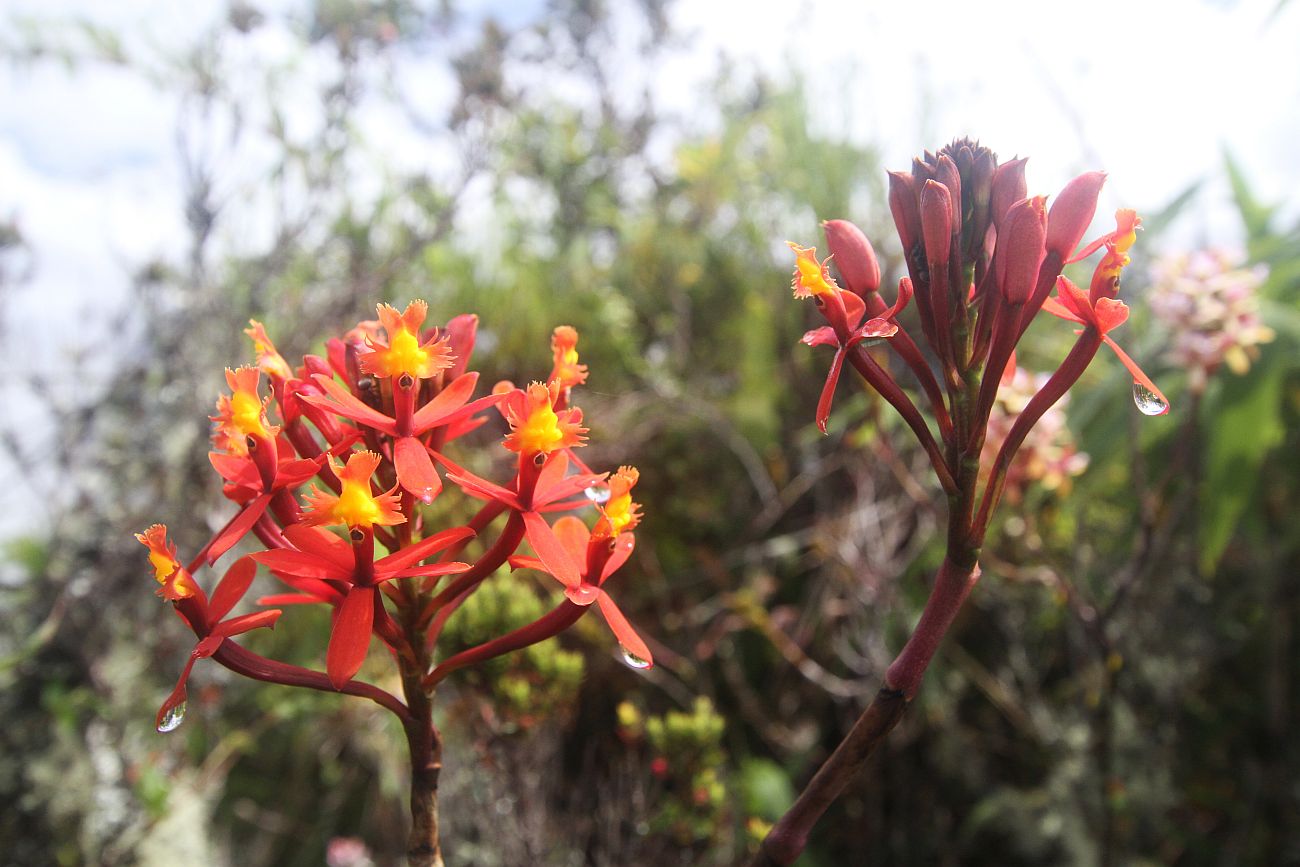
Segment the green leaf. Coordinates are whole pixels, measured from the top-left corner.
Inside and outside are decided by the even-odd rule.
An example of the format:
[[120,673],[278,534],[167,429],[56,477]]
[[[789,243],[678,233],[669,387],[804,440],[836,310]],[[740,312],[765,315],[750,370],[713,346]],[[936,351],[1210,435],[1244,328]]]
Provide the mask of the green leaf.
[[740,787],[743,809],[748,816],[754,816],[769,821],[775,821],[794,803],[795,793],[789,778],[779,765],[768,759],[752,758],[745,761],[740,770]]
[[1225,149],[1224,154],[1225,167],[1231,188],[1250,241],[1255,242],[1262,239],[1268,235],[1268,225],[1273,216],[1275,209],[1260,202],[1255,196],[1243,172],[1230,152]]
[[1225,379],[1215,398],[1206,401],[1207,436],[1204,483],[1200,494],[1202,521],[1200,563],[1202,571],[1208,573],[1214,569],[1251,503],[1259,484],[1262,465],[1269,454],[1283,439],[1286,430],[1281,417],[1281,387],[1287,359],[1280,353],[1266,349],[1258,364],[1245,377]]

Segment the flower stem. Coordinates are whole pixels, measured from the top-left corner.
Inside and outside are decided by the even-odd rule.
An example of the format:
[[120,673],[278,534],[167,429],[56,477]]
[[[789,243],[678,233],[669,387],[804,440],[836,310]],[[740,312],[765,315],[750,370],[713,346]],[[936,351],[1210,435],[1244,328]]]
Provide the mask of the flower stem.
[[946,558],[936,576],[934,587],[917,626],[904,648],[888,669],[884,684],[845,738],[817,772],[792,806],[771,829],[746,867],[784,867],[793,863],[803,851],[813,827],[831,803],[835,801],[860,770],[876,747],[900,721],[938,647],[979,576],[979,566],[963,567]]
[[899,691],[882,688],[842,742],[817,772],[792,806],[780,819],[763,840],[759,850],[748,863],[748,867],[784,867],[793,863],[803,851],[812,828],[825,811],[860,770],[876,747],[900,721],[909,700]]

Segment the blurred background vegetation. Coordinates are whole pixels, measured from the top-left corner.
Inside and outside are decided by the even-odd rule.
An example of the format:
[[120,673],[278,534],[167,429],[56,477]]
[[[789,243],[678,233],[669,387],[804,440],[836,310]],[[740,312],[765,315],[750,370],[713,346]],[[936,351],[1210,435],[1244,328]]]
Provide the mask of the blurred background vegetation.
[[[875,240],[889,282],[900,274],[877,150],[813,131],[806,88],[731,69],[713,80],[699,118],[661,115],[653,93],[614,74],[631,49],[648,66],[677,39],[661,1],[554,0],[536,20],[513,26],[401,0],[320,0],[277,22],[294,40],[277,63],[247,63],[269,14],[243,1],[196,44],[137,50],[109,30],[24,25],[3,44],[8,63],[125,69],[177,100],[188,249],[132,265],[131,302],[111,347],[80,361],[92,386],[69,393],[29,368],[15,384],[54,422],[38,450],[18,414],[4,413],[5,448],[18,466],[38,467],[55,519],[6,541],[0,609],[0,864],[396,864],[404,837],[404,752],[392,723],[365,703],[246,682],[211,664],[196,672],[187,724],[165,737],[150,725],[190,642],[156,597],[134,532],[162,520],[191,552],[229,512],[204,452],[222,369],[252,358],[241,327],[257,316],[291,360],[386,301],[429,300],[434,320],[476,311],[483,324],[476,360],[487,381],[544,376],[552,326],[576,325],[591,377],[579,400],[592,428],[589,464],[640,466],[646,519],[618,598],[651,641],[658,665],[646,673],[624,667],[596,623],[448,682],[439,697],[448,750],[441,800],[450,865],[728,864],[756,841],[858,715],[919,612],[940,548],[941,500],[905,430],[871,393],[843,385],[827,438],[810,424],[827,357],[797,344],[813,311],[790,300],[786,237],[816,244],[820,218],[851,217]],[[1148,309],[1163,230],[1201,202],[1193,188],[1149,219],[1124,286],[1134,313],[1126,344],[1172,397],[1173,413],[1155,421],[1134,412],[1121,366],[1101,358],[1070,401],[1061,436],[1089,458],[1086,472],[1027,479],[984,552],[984,578],[908,716],[864,777],[822,823],[802,864],[1300,864],[1300,750],[1296,738],[1300,478],[1300,226],[1289,224],[1229,159],[1219,169],[1231,182],[1247,248],[1235,266],[1256,267],[1260,317],[1273,332],[1241,374],[1223,366],[1201,381],[1167,352],[1183,337]],[[449,625],[448,640],[465,643],[533,617],[545,602],[504,574],[486,585]],[[316,665],[329,623],[295,611],[275,633],[248,639],[268,654]],[[416,101],[395,70],[413,57],[438,58],[456,97],[433,113]],[[7,298],[22,294],[27,262],[17,204],[0,235],[0,283]],[[385,118],[434,154],[420,170],[381,162]],[[1052,321],[1035,325],[1021,363],[1049,371],[1071,336]],[[251,192],[228,181],[251,138],[266,157]],[[267,240],[253,253],[221,241],[251,222]],[[318,123],[295,121],[295,102],[316,106]]]

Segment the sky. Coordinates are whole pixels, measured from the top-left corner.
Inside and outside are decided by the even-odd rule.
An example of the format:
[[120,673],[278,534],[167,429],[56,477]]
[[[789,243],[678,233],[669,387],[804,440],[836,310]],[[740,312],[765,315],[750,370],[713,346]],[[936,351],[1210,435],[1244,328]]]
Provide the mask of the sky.
[[[914,154],[965,134],[979,138],[1003,156],[1029,156],[1029,192],[1052,192],[1079,171],[1101,167],[1111,174],[1100,212],[1124,205],[1154,211],[1198,180],[1206,181],[1201,205],[1174,235],[1189,244],[1234,244],[1239,237],[1221,170],[1224,149],[1232,151],[1264,199],[1285,200],[1293,217],[1300,202],[1300,163],[1293,156],[1300,124],[1300,3],[1277,5],[1277,0],[1097,0],[1081,5],[1028,0],[994,3],[933,0],[923,6],[883,0],[791,3],[787,0],[677,0],[670,16],[690,41],[653,68],[637,70],[667,109],[689,117],[719,62],[784,78],[797,69],[812,96],[812,121],[821,131],[879,145],[888,165],[905,168]],[[0,65],[0,220],[15,219],[31,247],[25,282],[0,302],[8,336],[4,361],[9,370],[50,369],[57,397],[74,401],[85,384],[69,375],[78,359],[93,358],[118,329],[130,273],[151,258],[180,259],[186,239],[176,132],[183,105],[132,71],[103,67],[80,71],[52,61],[28,66]],[[4,0],[0,10],[1,41],[22,18],[59,25],[71,35],[79,17],[134,34],[136,47],[164,51],[193,40],[226,12],[226,0],[103,2],[99,0]],[[412,63],[409,73],[417,96],[432,108],[451,98],[453,82],[437,65]],[[396,160],[437,160],[417,141],[391,128],[392,119],[376,113],[369,120]],[[472,18],[495,14],[518,26],[543,3],[482,0],[462,4]],[[290,39],[265,27],[249,45],[249,63],[284,62]],[[256,152],[226,155],[247,168],[237,179],[254,195],[260,163]],[[223,242],[237,248],[261,242],[256,219]],[[0,486],[6,514],[31,515],[11,486]],[[5,414],[29,408],[14,388],[0,382]],[[311,123],[310,111],[289,100],[289,122]],[[297,0],[260,0],[261,9],[294,8]]]

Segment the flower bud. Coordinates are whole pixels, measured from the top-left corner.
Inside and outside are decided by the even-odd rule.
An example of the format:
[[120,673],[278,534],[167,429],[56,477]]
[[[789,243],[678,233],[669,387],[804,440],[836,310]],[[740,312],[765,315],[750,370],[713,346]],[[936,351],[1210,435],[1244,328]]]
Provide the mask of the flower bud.
[[962,180],[957,165],[947,154],[941,154],[938,158],[936,166],[935,180],[947,188],[950,195],[951,215],[951,232],[960,235],[962,225],[964,204],[963,199]]
[[994,174],[992,184],[991,219],[995,227],[1000,227],[1007,212],[1011,206],[1027,197],[1027,187],[1025,177],[1025,158],[1017,158],[998,166]]
[[908,262],[916,265],[913,254],[916,246],[921,241],[921,225],[917,199],[916,185],[912,176],[905,173],[890,171],[889,176],[889,199],[890,209]]
[[1047,219],[1044,196],[1019,201],[1007,211],[997,242],[995,257],[997,281],[1002,297],[1011,304],[1022,305],[1028,301],[1037,282],[1039,270],[1045,256],[1044,241],[1047,229]]
[[1046,250],[1056,254],[1064,263],[1069,261],[1094,216],[1098,197],[1106,176],[1104,172],[1087,172],[1073,179],[1064,187],[1052,205],[1048,217],[1048,227],[1046,239]]
[[845,286],[857,295],[864,296],[878,291],[881,277],[879,265],[871,243],[858,226],[846,220],[829,220],[822,223],[826,237],[828,248],[842,276]]
[[[953,200],[948,187],[941,183],[932,180],[925,183],[920,196],[920,214],[927,262],[945,266],[948,261],[951,242],[953,215]],[[933,274],[931,280],[942,281],[944,274]]]

